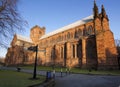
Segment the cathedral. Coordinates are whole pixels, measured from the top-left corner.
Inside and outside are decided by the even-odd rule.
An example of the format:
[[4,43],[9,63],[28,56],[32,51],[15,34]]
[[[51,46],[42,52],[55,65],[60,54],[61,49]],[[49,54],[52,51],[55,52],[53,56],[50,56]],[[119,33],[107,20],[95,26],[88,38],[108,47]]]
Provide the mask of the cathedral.
[[5,61],[6,65],[10,65],[27,64],[33,64],[35,60],[35,52],[33,51],[28,50],[29,47],[38,45],[37,62],[38,65],[50,66],[55,65],[53,66],[73,67],[85,68],[98,69],[118,69],[117,50],[115,45],[113,32],[110,30],[109,23],[109,19],[103,5],[101,7],[101,12],[99,12],[98,8],[95,1],[94,0],[93,14],[87,17],[68,25],[54,31],[47,34],[45,34],[46,29],[37,25],[30,29],[30,38],[15,34],[13,39],[11,43],[11,47],[8,48],[8,52],[7,52]]

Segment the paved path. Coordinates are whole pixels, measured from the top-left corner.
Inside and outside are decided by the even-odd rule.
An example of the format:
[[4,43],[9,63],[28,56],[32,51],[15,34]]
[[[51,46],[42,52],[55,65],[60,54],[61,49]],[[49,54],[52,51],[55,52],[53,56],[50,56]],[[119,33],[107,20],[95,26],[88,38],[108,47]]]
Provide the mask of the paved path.
[[[55,87],[120,87],[120,76],[109,76],[95,75],[89,75],[77,74],[73,74],[67,75],[64,73],[63,72],[63,77],[60,76],[62,75],[58,72],[59,73],[56,73],[55,81],[56,83]],[[46,71],[37,71],[37,74],[44,75],[46,75]],[[29,70],[21,69],[22,72],[33,73],[33,70]],[[3,68],[5,69],[16,70],[16,68]]]
[[71,75],[61,78],[57,78],[55,87],[120,87],[120,76],[102,76],[98,75],[100,76],[96,75],[89,75],[75,74],[71,74]]
[[[10,70],[17,71],[17,68],[15,67],[3,67],[0,69]],[[31,74],[33,73],[33,70],[29,69],[23,69],[21,68],[20,72],[32,73]],[[44,71],[40,70],[42,71],[37,71],[37,74],[46,76],[47,71]],[[60,72],[56,72],[55,75],[56,79],[57,78],[61,77],[61,73]],[[62,76],[66,76],[66,73],[62,73]],[[53,76],[53,72],[51,72],[52,77]]]
[[[46,76],[47,71],[37,71],[37,74]],[[32,73],[33,73],[33,70],[31,70],[21,69],[21,72]],[[56,72],[55,75],[56,78],[61,78],[61,73],[60,72]],[[66,73],[62,73],[62,77],[65,77],[66,75]],[[53,72],[51,72],[51,76],[53,77]]]

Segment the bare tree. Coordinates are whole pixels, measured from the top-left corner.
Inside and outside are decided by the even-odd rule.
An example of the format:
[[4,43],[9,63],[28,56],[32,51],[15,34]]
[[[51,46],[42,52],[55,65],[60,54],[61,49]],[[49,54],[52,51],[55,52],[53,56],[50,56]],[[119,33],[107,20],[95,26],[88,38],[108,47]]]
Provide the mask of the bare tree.
[[116,39],[118,40],[115,40],[116,45],[118,54],[118,59],[119,71],[120,69],[120,40]]
[[120,40],[118,39],[116,39],[115,42],[116,46],[119,47],[120,47]]
[[24,26],[28,23],[25,21],[24,21],[18,12],[17,7],[18,0],[0,0],[0,47],[4,47],[4,48],[8,46],[8,39],[9,41],[11,37],[12,39],[12,37],[15,33],[19,31],[23,31],[24,30]]
[[120,58],[120,40],[116,39],[115,42],[117,49],[118,55]]

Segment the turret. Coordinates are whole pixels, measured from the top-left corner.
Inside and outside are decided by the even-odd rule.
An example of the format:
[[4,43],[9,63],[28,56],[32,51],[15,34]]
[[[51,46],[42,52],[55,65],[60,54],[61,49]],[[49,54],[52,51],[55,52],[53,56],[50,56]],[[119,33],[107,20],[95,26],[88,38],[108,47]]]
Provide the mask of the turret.
[[102,19],[105,18],[108,20],[109,20],[104,7],[102,4],[101,11]]
[[94,5],[93,12],[94,18],[100,17],[99,16],[99,12],[98,8],[96,4],[96,1],[94,0]]
[[107,31],[105,30],[110,30],[109,25],[109,20],[104,7],[102,4],[101,9],[101,18],[102,30]]

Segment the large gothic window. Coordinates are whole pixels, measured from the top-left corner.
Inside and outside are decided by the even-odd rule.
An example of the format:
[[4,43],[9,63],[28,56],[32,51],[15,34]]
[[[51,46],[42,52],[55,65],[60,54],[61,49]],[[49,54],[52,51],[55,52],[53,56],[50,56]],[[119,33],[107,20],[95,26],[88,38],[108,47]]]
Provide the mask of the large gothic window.
[[95,68],[97,67],[97,56],[96,45],[96,41],[94,40],[96,40],[95,36],[93,37],[91,37],[86,40],[86,62],[88,67]]
[[94,44],[92,40],[88,40],[86,46],[87,44],[87,49],[86,47],[87,53],[87,58],[94,58],[94,54],[93,50],[94,48]]

